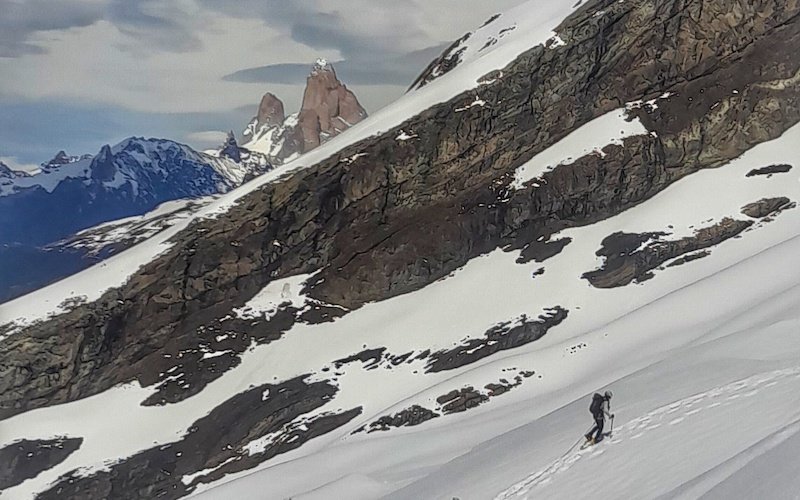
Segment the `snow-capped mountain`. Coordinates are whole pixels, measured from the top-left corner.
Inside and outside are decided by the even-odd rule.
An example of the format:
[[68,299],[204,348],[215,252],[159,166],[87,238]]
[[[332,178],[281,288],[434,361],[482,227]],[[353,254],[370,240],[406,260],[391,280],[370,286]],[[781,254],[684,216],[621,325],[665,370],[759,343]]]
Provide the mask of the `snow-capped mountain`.
[[41,171],[48,172],[53,172],[69,164],[82,160],[91,160],[93,156],[87,154],[79,156],[72,155],[68,155],[65,151],[61,150],[50,160],[41,164]]
[[72,157],[60,153],[52,160],[42,164],[41,171],[33,175],[5,174],[0,183],[0,254],[3,264],[0,274],[0,302],[91,265],[78,253],[67,251],[54,251],[51,245],[80,231],[104,222],[144,214],[164,202],[177,199],[194,198],[224,193],[272,167],[264,156],[238,148],[235,143],[229,145],[217,156],[196,152],[187,146],[171,141],[159,139],[130,138],[114,146],[104,146],[96,156]]
[[276,165],[289,161],[329,140],[364,119],[368,115],[354,94],[337,77],[333,65],[323,59],[317,59],[308,77],[300,112],[286,116],[283,103],[272,93],[265,94],[260,103],[257,114],[244,130],[245,148],[265,154]]
[[[769,0],[711,4],[702,0],[598,0],[581,4],[531,1],[512,12],[530,12],[492,50],[463,62],[302,157],[219,197],[132,248],[34,294],[0,305],[0,456],[10,458],[0,486],[9,498],[247,498],[284,499],[781,498],[796,493],[800,390],[800,187],[797,164],[800,147],[800,3]],[[613,390],[613,433],[593,448],[579,449],[592,420],[587,409],[593,391]]]

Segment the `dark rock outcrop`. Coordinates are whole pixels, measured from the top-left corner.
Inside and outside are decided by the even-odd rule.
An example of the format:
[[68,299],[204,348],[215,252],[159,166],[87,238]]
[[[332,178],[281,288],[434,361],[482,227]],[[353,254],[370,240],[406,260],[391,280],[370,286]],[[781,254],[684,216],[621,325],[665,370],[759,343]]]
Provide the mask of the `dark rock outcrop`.
[[650,233],[642,235],[625,233],[615,233],[604,239],[597,255],[605,258],[605,262],[600,269],[582,274],[596,288],[613,288],[627,285],[635,281],[641,282],[653,277],[652,271],[668,261],[693,252],[717,245],[738,235],[752,226],[753,222],[725,218],[717,224],[697,230],[694,235],[676,240],[663,240],[664,233]]
[[761,175],[765,175],[770,178],[773,174],[780,173],[785,173],[791,171],[792,166],[788,164],[776,164],[752,170],[746,174],[746,177],[752,177]]
[[[122,499],[176,499],[191,493],[198,485],[216,480],[227,474],[250,469],[267,459],[297,448],[307,441],[349,422],[361,412],[359,408],[336,414],[321,415],[300,423],[297,419],[326,403],[336,392],[336,388],[324,382],[307,384],[300,377],[281,384],[260,386],[237,395],[216,408],[208,415],[195,422],[180,440],[146,450],[110,466],[106,469],[87,474],[77,470],[63,477],[48,490],[37,497],[42,500],[93,499],[107,498]],[[274,437],[258,445],[258,440],[274,433]],[[185,476],[193,476],[191,480],[183,481]]]
[[437,402],[441,407],[441,411],[445,414],[450,414],[463,412],[476,407],[488,401],[490,396],[485,395],[471,387],[467,387],[462,389],[453,391],[437,398]]
[[33,478],[42,472],[52,468],[62,462],[82,445],[82,438],[60,438],[49,440],[21,440],[10,444],[0,449],[0,461],[3,465],[0,469],[0,491],[4,490],[19,484],[28,479]]
[[568,311],[558,306],[548,310],[537,319],[532,320],[524,316],[516,324],[512,323],[501,324],[487,331],[483,338],[471,339],[452,349],[439,351],[432,354],[427,368],[427,372],[436,372],[454,369],[473,363],[501,351],[516,348],[537,340],[544,336],[549,330],[566,319]]
[[[466,49],[463,44],[472,37],[472,33],[467,33],[447,47],[443,53],[429,64],[414,81],[409,87],[409,91],[421,88],[428,84],[437,78],[453,70],[461,62],[461,58]],[[497,18],[495,17],[488,21],[484,26]]]
[[429,420],[439,417],[438,413],[418,405],[414,405],[409,408],[403,410],[391,416],[384,416],[369,424],[368,433],[379,431],[386,431],[392,428],[409,427],[419,425]]
[[374,369],[378,367],[382,360],[386,351],[386,348],[378,348],[374,349],[365,350],[361,352],[335,361],[334,365],[337,369],[344,365],[358,361],[364,364],[364,369],[369,370]]
[[526,263],[532,261],[541,263],[558,254],[572,241],[571,238],[562,238],[551,242],[548,237],[543,236],[538,239],[530,243],[522,249],[520,256],[517,261],[519,263]]
[[760,219],[773,215],[776,215],[782,211],[788,209],[793,208],[797,205],[787,197],[778,197],[774,198],[765,198],[753,203],[748,204],[743,207],[741,211],[743,214],[753,218]]
[[419,405],[413,405],[393,415],[386,415],[372,422],[367,426],[362,426],[351,434],[362,432],[388,431],[393,428],[417,426],[445,414],[459,413],[476,407],[492,398],[506,393],[522,384],[525,379],[532,377],[536,373],[533,371],[520,371],[511,382],[505,378],[496,383],[490,383],[483,386],[487,390],[485,394],[470,387],[459,390],[454,390],[438,397],[436,401],[442,408],[442,414]]
[[697,252],[688,254],[684,256],[674,260],[667,265],[667,267],[674,267],[678,266],[697,260],[707,257],[712,254],[707,250]]

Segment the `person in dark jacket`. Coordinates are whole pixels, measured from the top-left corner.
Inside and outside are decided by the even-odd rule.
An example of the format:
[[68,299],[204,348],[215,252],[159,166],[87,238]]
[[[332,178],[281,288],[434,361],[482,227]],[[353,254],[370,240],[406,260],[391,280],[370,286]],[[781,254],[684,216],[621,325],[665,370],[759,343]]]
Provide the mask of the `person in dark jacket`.
[[594,418],[595,424],[593,428],[585,435],[586,441],[593,445],[601,439],[604,426],[605,417],[613,418],[615,416],[610,413],[610,401],[612,397],[612,391],[606,391],[602,396],[597,393],[594,394],[590,408],[590,412]]

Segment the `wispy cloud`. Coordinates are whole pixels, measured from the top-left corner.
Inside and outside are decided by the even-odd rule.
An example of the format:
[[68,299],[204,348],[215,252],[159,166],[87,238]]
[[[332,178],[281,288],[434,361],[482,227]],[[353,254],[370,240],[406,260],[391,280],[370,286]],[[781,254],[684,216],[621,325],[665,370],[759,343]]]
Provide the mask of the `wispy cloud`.
[[210,130],[206,131],[199,131],[190,133],[184,136],[185,141],[191,145],[198,148],[203,149],[221,145],[227,138],[227,132],[215,130]]
[[38,33],[61,31],[77,27],[85,27],[93,24],[103,18],[106,8],[105,1],[89,0],[0,0],[0,57],[16,57],[28,54],[40,54],[46,52],[46,45],[35,38]]
[[[441,53],[448,45],[442,44],[421,50],[366,63],[362,61],[354,60],[333,61],[337,74],[343,81],[353,85],[394,85],[412,81],[419,73],[421,69]],[[303,83],[308,75],[310,65],[306,63],[275,64],[241,70],[224,77],[228,81],[252,83],[269,83],[294,85]]]
[[30,173],[34,173],[41,169],[38,164],[26,163],[18,161],[17,157],[4,156],[0,156],[0,163],[4,164],[12,170],[25,172]]

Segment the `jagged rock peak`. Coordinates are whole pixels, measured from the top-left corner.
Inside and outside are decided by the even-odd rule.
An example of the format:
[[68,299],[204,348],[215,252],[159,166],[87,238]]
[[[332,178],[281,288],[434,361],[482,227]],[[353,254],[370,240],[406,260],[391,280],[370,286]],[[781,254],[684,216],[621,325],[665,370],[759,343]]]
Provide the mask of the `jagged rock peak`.
[[40,164],[40,165],[44,171],[50,171],[75,162],[85,158],[91,158],[91,155],[76,156],[68,155],[65,151],[61,150],[50,160]]
[[117,169],[114,163],[114,156],[110,146],[105,144],[92,162],[90,168],[92,178],[102,182],[107,182],[112,180],[116,174]]
[[48,162],[49,165],[61,165],[70,163],[71,160],[64,150],[60,150],[55,156],[55,157]]
[[265,125],[271,127],[281,125],[285,119],[285,115],[284,104],[278,97],[268,91],[262,98],[259,107],[256,119],[260,127]]
[[243,133],[245,139],[244,148],[265,154],[273,164],[280,164],[289,159],[309,151],[364,119],[367,115],[354,93],[348,89],[338,78],[332,63],[320,57],[314,63],[308,77],[301,108],[298,113],[286,116],[283,104],[273,93],[266,93],[261,100],[258,112]]
[[314,65],[312,71],[307,80],[299,119],[304,141],[304,152],[312,149],[329,138],[339,134],[348,128],[364,119],[367,115],[366,110],[362,107],[354,93],[348,89],[337,77],[333,66],[323,59],[319,59]]
[[326,71],[335,72],[332,65],[324,58],[318,58],[315,62],[312,69],[312,75],[319,72]]
[[242,161],[241,151],[239,147],[234,134],[233,131],[229,131],[225,142],[220,152],[220,156],[229,158],[234,161],[238,163]]

